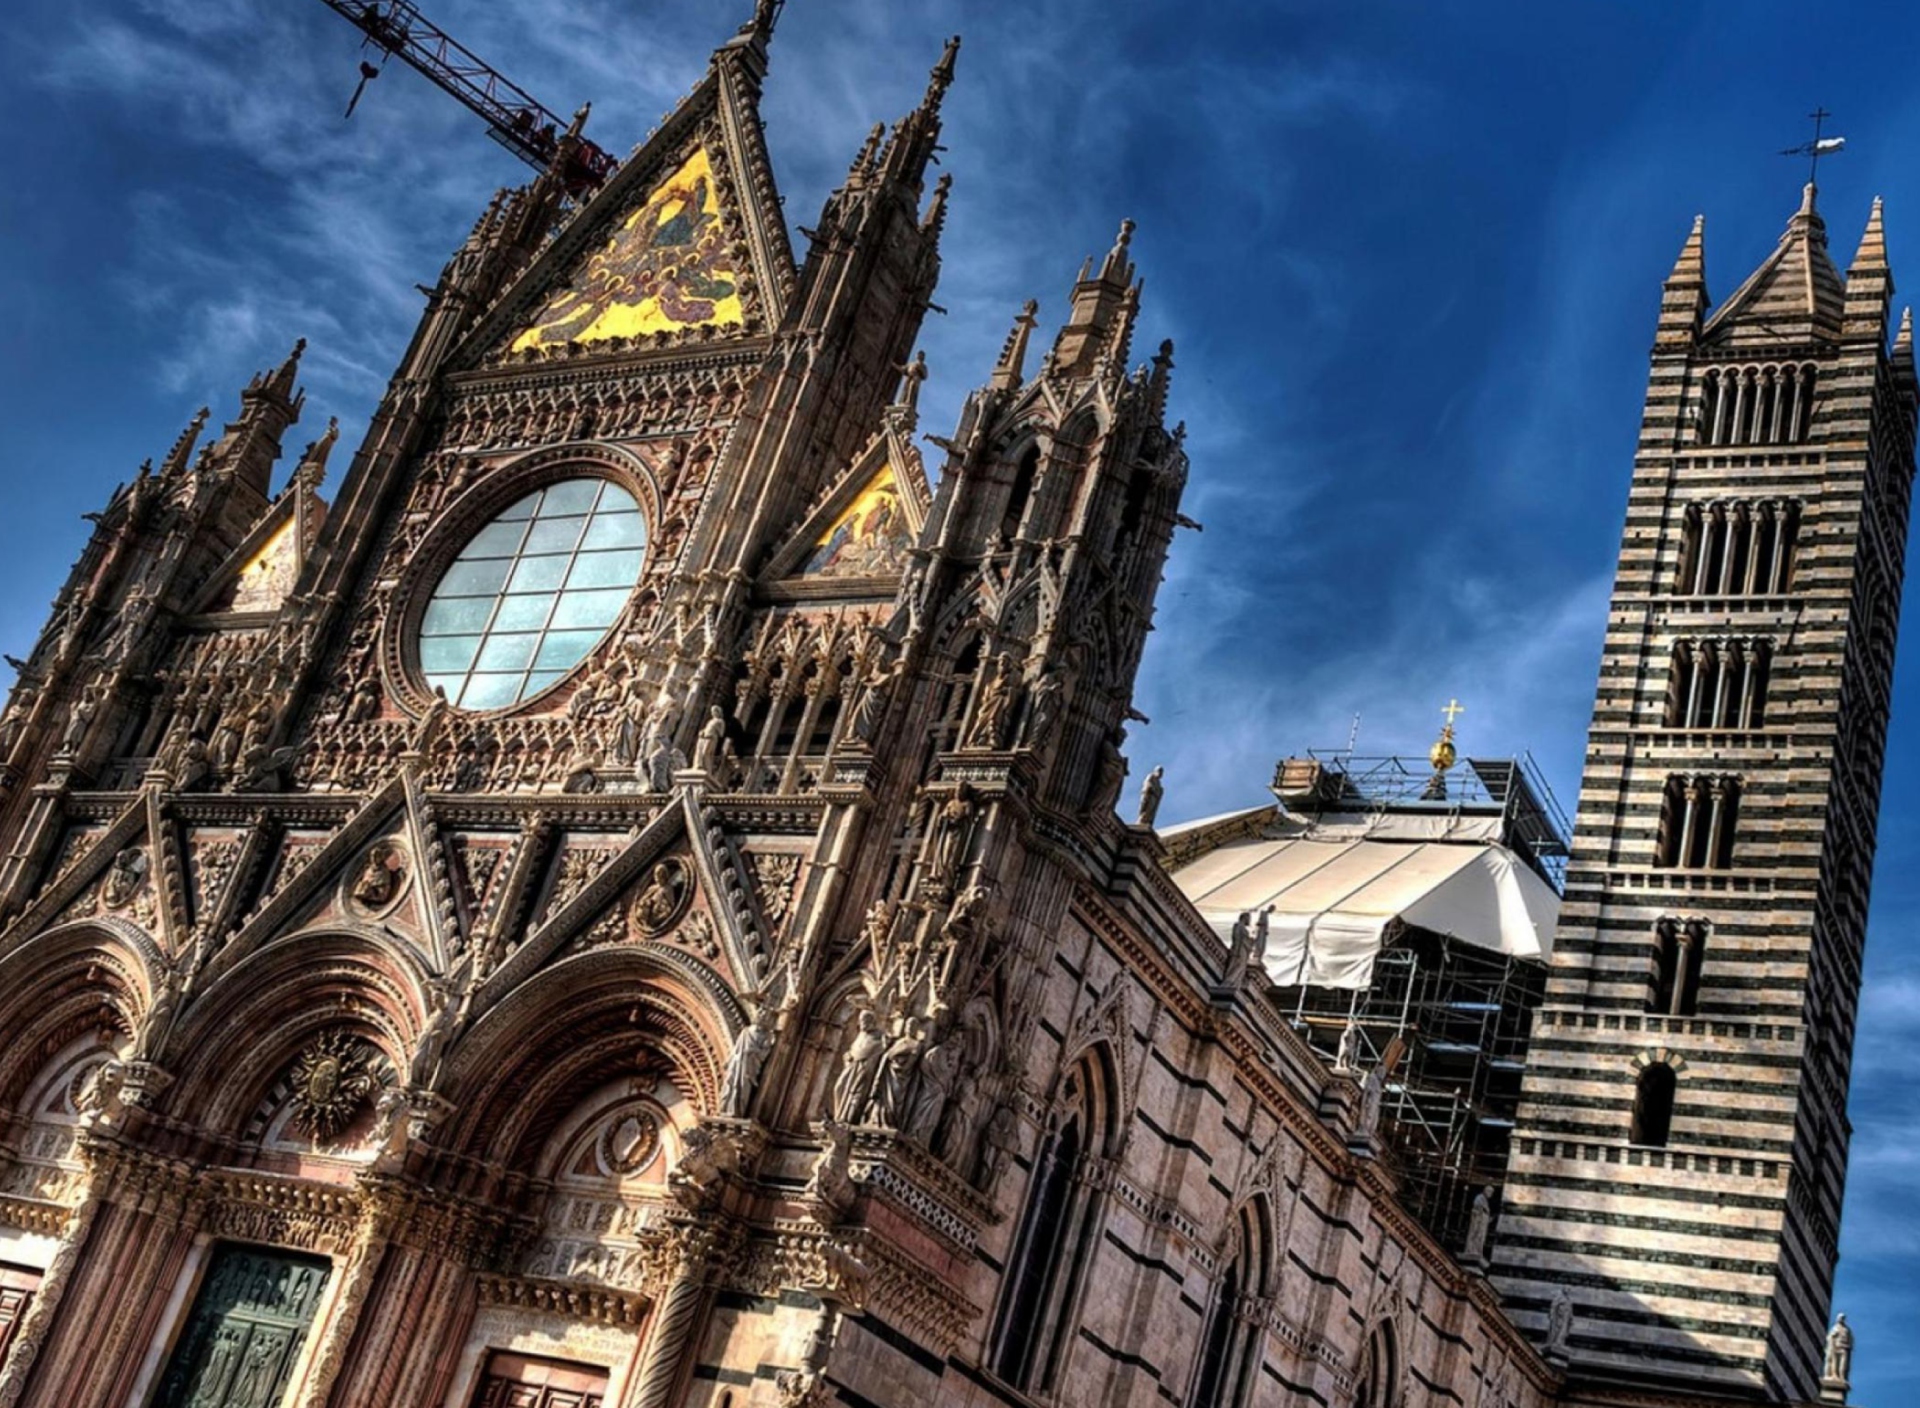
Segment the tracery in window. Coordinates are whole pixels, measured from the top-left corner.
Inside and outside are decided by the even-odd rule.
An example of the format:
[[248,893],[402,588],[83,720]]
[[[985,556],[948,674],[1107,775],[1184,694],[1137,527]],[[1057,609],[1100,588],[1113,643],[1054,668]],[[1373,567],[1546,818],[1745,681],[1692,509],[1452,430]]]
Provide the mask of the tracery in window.
[[441,689],[456,707],[478,711],[510,707],[553,685],[588,656],[618,620],[640,578],[647,534],[637,501],[621,487],[599,478],[577,478],[550,485],[515,502],[469,541],[435,586],[418,633],[419,664],[429,688]]

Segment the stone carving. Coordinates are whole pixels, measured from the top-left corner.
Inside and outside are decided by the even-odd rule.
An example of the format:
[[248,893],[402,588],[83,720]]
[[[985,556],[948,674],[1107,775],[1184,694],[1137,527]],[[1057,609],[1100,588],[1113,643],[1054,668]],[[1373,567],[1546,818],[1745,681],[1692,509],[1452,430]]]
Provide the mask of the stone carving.
[[659,1149],[661,1134],[659,1123],[653,1116],[643,1111],[630,1111],[609,1122],[599,1141],[598,1153],[602,1165],[611,1176],[630,1177],[650,1163]]
[[851,1206],[858,1189],[851,1178],[851,1136],[848,1125],[829,1117],[818,1126],[826,1144],[813,1166],[803,1196],[812,1206],[815,1219],[825,1225],[836,1224]]
[[1575,1319],[1575,1309],[1569,1290],[1563,1286],[1557,1289],[1548,1311],[1547,1332],[1544,1351],[1548,1358],[1564,1360],[1568,1356],[1570,1339]]
[[348,893],[352,906],[368,915],[377,915],[387,910],[397,901],[405,886],[407,875],[407,858],[404,849],[395,842],[382,842],[369,849],[354,877]]
[[1838,1313],[1826,1338],[1823,1367],[1823,1382],[1837,1386],[1850,1384],[1851,1361],[1854,1347],[1854,1335],[1847,1321],[1845,1313]]
[[130,847],[118,852],[110,865],[102,890],[102,901],[106,908],[114,910],[123,909],[133,902],[146,883],[150,866],[146,851],[139,847]]
[[1485,1264],[1492,1217],[1491,1200],[1488,1189],[1482,1187],[1476,1191],[1470,1210],[1468,1227],[1462,1252],[1462,1263],[1470,1266]]
[[1164,793],[1164,766],[1156,765],[1143,780],[1136,824],[1148,828],[1154,827]]
[[843,1124],[858,1123],[865,1114],[887,1049],[887,1043],[876,1014],[868,1008],[859,1012],[855,1035],[844,1056],[841,1069],[833,1087],[832,1106],[833,1118]]
[[1000,746],[1007,716],[1012,702],[1013,683],[1007,655],[1003,653],[993,657],[979,686],[975,704],[973,724],[967,740],[970,747],[992,750]]
[[791,911],[794,889],[798,877],[800,857],[789,854],[754,852],[749,858],[760,903],[770,931],[777,934],[784,925]]
[[887,1048],[879,1065],[877,1082],[866,1112],[868,1122],[888,1128],[900,1128],[908,1115],[923,1052],[927,1039],[928,1024],[923,1017],[909,1018],[906,1028]]
[[633,926],[645,937],[658,938],[677,923],[691,902],[694,887],[691,872],[685,861],[677,856],[658,861],[652,868],[648,881],[635,898],[631,912]]
[[1362,1034],[1357,1022],[1350,1020],[1343,1030],[1340,1038],[1334,1070],[1338,1073],[1352,1073],[1358,1070],[1362,1053]]
[[774,1045],[771,1005],[763,1002],[755,1011],[751,1019],[736,1036],[728,1057],[722,1081],[720,1107],[723,1114],[743,1117],[748,1111],[762,1071]]
[[708,720],[701,727],[696,744],[693,762],[694,768],[710,778],[715,778],[728,732],[724,710],[717,704],[710,707]]
[[348,1127],[371,1102],[378,1088],[367,1044],[342,1030],[324,1033],[296,1058],[291,1071],[292,1126],[312,1135],[317,1142],[328,1143]]

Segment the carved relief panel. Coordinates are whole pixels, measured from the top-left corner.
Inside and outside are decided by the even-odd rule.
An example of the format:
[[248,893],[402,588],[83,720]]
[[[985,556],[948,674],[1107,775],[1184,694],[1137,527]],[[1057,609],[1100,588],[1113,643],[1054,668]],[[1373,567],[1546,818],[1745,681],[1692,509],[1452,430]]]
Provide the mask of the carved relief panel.
[[317,1312],[331,1268],[325,1259],[252,1247],[218,1246],[155,1400],[156,1408],[266,1408],[279,1402]]

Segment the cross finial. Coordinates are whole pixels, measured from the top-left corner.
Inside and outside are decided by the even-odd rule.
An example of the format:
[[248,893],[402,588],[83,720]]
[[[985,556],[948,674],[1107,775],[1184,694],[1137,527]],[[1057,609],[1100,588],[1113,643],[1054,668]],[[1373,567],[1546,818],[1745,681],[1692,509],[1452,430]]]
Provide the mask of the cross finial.
[[1446,719],[1448,727],[1452,727],[1457,717],[1466,711],[1464,706],[1460,705],[1457,699],[1452,699],[1442,712]]
[[1816,186],[1818,162],[1822,156],[1836,153],[1844,149],[1845,137],[1826,137],[1823,132],[1824,122],[1834,114],[1822,107],[1817,107],[1809,116],[1814,125],[1812,140],[1794,147],[1782,150],[1781,155],[1806,156],[1810,163],[1808,184],[1810,188]]

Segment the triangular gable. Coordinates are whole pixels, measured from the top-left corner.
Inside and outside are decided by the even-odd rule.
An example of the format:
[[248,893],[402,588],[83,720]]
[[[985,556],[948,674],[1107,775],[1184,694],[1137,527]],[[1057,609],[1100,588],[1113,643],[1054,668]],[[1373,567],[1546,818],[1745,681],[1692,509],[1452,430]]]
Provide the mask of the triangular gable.
[[454,365],[496,353],[513,360],[621,349],[638,339],[670,346],[686,339],[765,334],[778,324],[797,280],[761,131],[757,102],[765,55],[761,39],[745,37],[719,50],[707,75],[549,245],[469,336]]
[[1815,338],[1838,339],[1845,310],[1845,283],[1829,257],[1824,223],[1813,208],[1811,193],[1789,223],[1776,249],[1708,319],[1701,333],[1702,343],[1727,345],[1770,344]]
[[931,498],[919,452],[890,420],[814,507],[769,564],[766,579],[807,596],[860,594],[865,585],[892,594],[931,509]]
[[[325,518],[326,504],[296,479],[272,504],[232,552],[210,576],[193,601],[189,614],[269,613],[278,611],[294,587]],[[306,497],[305,512],[300,511],[302,495]]]

